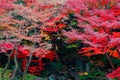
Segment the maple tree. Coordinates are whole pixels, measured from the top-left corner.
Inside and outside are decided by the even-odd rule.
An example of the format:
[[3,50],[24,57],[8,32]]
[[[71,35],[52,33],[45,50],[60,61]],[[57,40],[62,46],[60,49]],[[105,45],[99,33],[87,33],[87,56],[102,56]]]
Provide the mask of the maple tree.
[[[62,10],[62,4],[60,4],[56,2],[55,4],[40,0],[26,0],[22,3],[16,0],[12,0],[8,1],[1,0],[0,3],[1,3],[0,6],[1,7],[0,12],[0,31],[1,35],[0,36],[2,40],[0,42],[0,52],[5,53],[6,53],[11,51],[12,52],[8,55],[10,60],[10,57],[14,58],[15,65],[16,67],[13,74],[12,79],[14,79],[18,66],[17,58],[20,59],[22,59],[24,66],[21,67],[24,67],[23,79],[25,78],[25,74],[27,71],[33,73],[30,71],[34,71],[32,68],[36,69],[42,66],[43,68],[41,59],[44,58],[46,58],[52,60],[55,58],[55,53],[52,49],[52,44],[48,43],[48,41],[43,41],[43,38],[45,38],[50,35],[46,33],[52,33],[58,31],[64,24],[62,26],[62,23],[56,24],[62,18],[66,15]],[[34,61],[32,59],[33,56],[38,58],[39,59],[35,61],[39,64],[39,60],[41,65],[40,65],[33,67],[29,67],[30,63],[30,62]],[[4,70],[2,74],[2,79],[4,76],[4,74],[6,70]],[[6,69],[9,66],[9,62],[11,61],[8,61],[8,64],[6,65]],[[29,60],[28,61],[26,60],[29,56]],[[36,74],[36,70],[35,70],[34,75]],[[27,45],[27,42],[30,42],[30,44],[28,43]],[[23,42],[26,41],[26,43]],[[35,45],[37,44],[38,46]],[[42,70],[41,68],[39,69]],[[40,70],[39,72],[40,75]]]
[[[6,64],[5,68],[1,74],[2,80],[4,79],[4,74],[9,66],[11,62],[11,60],[13,60],[15,68],[13,71],[11,79],[15,79],[17,71],[20,68],[23,73],[23,77],[22,79],[24,80],[26,76],[25,74],[28,72],[31,74],[39,76],[41,72],[45,70],[46,64],[43,59],[45,59],[49,60],[51,65],[49,65],[53,67],[52,62],[63,66],[64,67],[63,72],[65,72],[64,69],[68,71],[68,75],[70,75],[71,70],[76,66],[74,62],[75,60],[76,62],[78,58],[86,58],[83,56],[87,56],[89,58],[100,55],[105,56],[109,61],[109,63],[113,69],[114,70],[116,66],[112,63],[111,57],[119,59],[120,57],[120,0],[8,0],[0,0],[0,53],[3,54],[3,53],[7,56],[8,60]],[[106,76],[109,78],[119,78],[119,68]],[[105,65],[106,64],[99,60],[96,60],[97,63],[94,65],[102,67],[105,66]],[[77,74],[84,75],[88,75],[88,73],[86,72],[77,72]],[[90,59],[90,63],[94,63],[94,59]],[[83,59],[79,60],[83,63],[85,63],[81,61],[85,59]],[[60,75],[62,72],[62,70],[60,70]],[[20,63],[20,66],[17,65]],[[74,63],[74,65],[70,64]],[[79,66],[78,63],[77,66]]]
[[[118,0],[82,0],[69,0],[67,3],[67,8],[69,11],[74,13],[75,19],[77,22],[77,30],[76,27],[71,26],[71,30],[69,31],[63,31],[64,34],[67,38],[66,42],[68,43],[72,43],[79,40],[83,42],[85,44],[84,47],[81,48],[78,53],[83,56],[87,56],[90,57],[94,55],[100,55],[98,54],[106,55],[113,69],[115,69],[115,68],[112,63],[112,61],[109,56],[109,55],[111,56],[119,59],[120,57],[120,38],[119,34],[120,24],[119,18],[120,20],[120,12],[119,14],[120,6],[120,1]],[[119,69],[117,69],[111,73],[106,76],[109,78],[118,78],[119,76]],[[78,28],[80,29],[82,30],[78,30]]]
[[[72,28],[71,31],[63,31],[65,36],[69,37],[68,38],[68,42],[73,42],[77,40],[81,40],[82,42],[86,44],[79,52],[80,54],[88,56],[99,54],[103,54],[108,53],[112,56],[118,58],[120,58],[119,52],[120,50],[120,40],[119,42],[120,37],[118,36],[119,34],[119,27],[120,29],[119,22],[120,24],[119,20],[120,16],[119,11],[119,2],[114,2],[114,0],[107,2],[107,0],[105,0],[106,2],[106,3],[103,1],[98,2],[100,1],[94,0],[92,3],[92,0],[89,1],[77,0],[75,2],[71,0],[67,2],[68,6],[67,8],[72,12],[74,12],[74,14],[76,17],[75,21],[76,19],[78,23],[78,25],[77,23],[78,28],[84,28],[80,31],[76,30],[78,29]],[[92,5],[97,4],[94,6]]]

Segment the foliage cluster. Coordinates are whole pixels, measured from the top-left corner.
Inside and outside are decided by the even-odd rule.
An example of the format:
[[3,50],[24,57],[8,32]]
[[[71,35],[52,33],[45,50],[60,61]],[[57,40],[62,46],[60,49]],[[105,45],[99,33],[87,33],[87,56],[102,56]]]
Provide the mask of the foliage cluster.
[[36,78],[35,80],[39,79],[58,80],[108,80],[109,78],[120,79],[120,60],[119,62],[120,56],[120,0],[58,0],[29,0],[0,0],[0,67],[4,67],[4,69],[1,73],[1,79],[4,80],[5,74],[8,68],[14,71],[9,75],[11,80],[21,79],[24,80],[26,79],[26,73],[32,74]]

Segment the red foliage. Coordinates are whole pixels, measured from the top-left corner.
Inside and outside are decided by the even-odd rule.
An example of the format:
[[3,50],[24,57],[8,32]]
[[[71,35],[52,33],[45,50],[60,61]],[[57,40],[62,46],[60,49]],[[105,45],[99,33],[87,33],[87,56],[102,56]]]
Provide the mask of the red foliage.
[[49,51],[45,56],[44,58],[50,59],[51,61],[55,59],[56,57],[55,52],[53,51]]
[[[119,9],[120,11],[119,1],[111,0],[99,0],[101,1],[93,0],[76,0],[74,3],[74,0],[69,0],[67,3],[67,8],[73,12],[77,18],[78,25],[79,27],[84,29],[83,31],[79,31],[76,29],[75,28],[70,31],[63,31],[64,35],[68,37],[67,43],[72,42],[73,42],[77,40],[81,40],[86,46],[82,48],[79,52],[82,55],[90,56],[99,54],[103,54],[108,53],[112,56],[115,57],[120,58],[119,52],[120,50],[120,40],[119,31],[117,31],[120,27],[120,16]],[[109,5],[108,7],[106,6]],[[94,5],[96,6],[93,6]]]
[[111,73],[107,74],[106,77],[111,78],[119,78],[119,80],[120,80],[120,67],[119,67]]
[[[19,48],[18,46],[17,57],[18,58],[20,59],[25,58],[30,56],[30,49],[28,48],[24,48],[23,46],[20,46]],[[15,50],[12,54],[12,59],[16,53]]]
[[39,49],[35,49],[33,53],[34,56],[38,58],[46,58],[52,60],[54,60],[56,56],[55,57],[55,52],[50,50],[45,50],[38,48]]
[[0,42],[0,52],[5,52],[5,53],[9,50],[13,50],[14,49],[14,45],[10,43],[6,42],[2,42],[1,44]]
[[48,27],[50,28],[43,28],[43,30],[49,33],[51,33],[56,32],[60,29],[56,28]]
[[[40,75],[40,71],[44,70],[43,66],[44,68],[44,64],[41,59],[39,60],[40,59],[36,60],[33,60],[30,62],[38,65],[30,65],[28,68],[28,72],[34,75]],[[26,67],[27,61],[27,59],[24,59],[22,62],[22,70],[24,71]]]
[[[13,9],[7,10],[6,8],[4,9],[0,9],[1,17],[3,18],[0,18],[0,23],[2,27],[3,25],[5,29],[0,33],[4,36],[8,36],[7,32],[8,33],[11,34],[9,37],[12,35],[13,36],[15,36],[20,40],[24,39],[29,40],[35,42],[40,42],[42,38],[43,37],[46,35],[41,34],[43,30],[44,31],[49,33],[56,32],[60,29],[61,29],[61,25],[58,25],[56,24],[58,21],[59,23],[62,18],[66,17],[65,11],[63,10],[63,6],[57,2],[55,3],[57,4],[51,3],[53,2],[49,3],[48,2],[51,2],[47,0],[47,4],[44,0],[43,1],[39,0],[25,0],[25,5],[14,4],[14,5]],[[28,33],[32,30],[34,29],[38,29],[37,33],[36,34],[28,35]],[[16,16],[20,16],[21,18],[20,20],[15,18]],[[4,11],[4,15],[3,13]]]
[[[17,54],[17,58],[23,60],[22,67],[26,67],[27,60],[24,60],[30,57],[32,55],[29,53],[33,53],[33,56],[31,57],[35,57],[38,59],[30,61],[32,62],[39,63],[39,65],[33,66],[30,65],[28,69],[28,73],[29,72],[36,75],[38,72],[39,74],[42,69],[43,71],[43,63],[41,60],[42,58],[46,58],[50,60],[51,61],[55,59],[56,55],[54,51],[50,50],[53,47],[51,46],[46,46],[47,44],[49,45],[47,41],[43,41],[43,38],[49,35],[47,34],[43,34],[43,32],[51,33],[56,32],[60,29],[64,28],[65,25],[59,21],[63,18],[67,16],[66,15],[64,12],[63,8],[63,4],[61,4],[57,1],[55,2],[51,0],[50,1],[42,0],[23,0],[24,2],[24,4],[14,4],[14,1],[20,1],[18,0],[0,0],[0,38],[2,34],[2,38],[5,37],[10,42],[16,42],[21,43],[23,39],[31,42],[31,44],[22,44],[22,46],[13,46],[12,43],[8,44],[8,43],[3,44],[5,43],[0,44],[0,52],[5,52],[6,54],[8,50],[13,50],[11,58],[14,58],[15,60],[15,54]],[[35,43],[37,42],[39,46],[32,51],[30,50],[34,48],[30,45],[35,42]],[[11,38],[11,36],[14,37],[16,38]],[[60,24],[55,24],[58,23]]]
[[0,12],[2,8],[3,9],[12,9],[14,6],[13,2],[17,1],[15,0],[8,0],[10,1],[6,0],[0,0]]
[[[56,57],[55,52],[51,50],[45,50],[40,48],[36,48],[32,51],[31,51],[31,47],[21,46],[16,46],[16,47],[12,45],[14,44],[6,42],[1,42],[3,43],[0,43],[0,54],[2,52],[6,53],[11,50],[13,50],[13,53],[10,54],[12,54],[11,58],[14,58],[14,55],[17,54],[17,58],[22,60],[21,67],[22,65],[22,68],[23,72],[26,68],[26,65],[28,61],[27,59],[30,55],[30,53],[33,52],[33,56],[31,57],[35,57],[38,59],[32,60],[31,59],[31,64],[38,64],[36,65],[30,65],[28,68],[28,72],[34,75],[40,75],[40,71],[44,70],[44,63],[42,61],[43,58],[49,59],[51,61],[55,59]],[[17,53],[16,51],[17,49]]]

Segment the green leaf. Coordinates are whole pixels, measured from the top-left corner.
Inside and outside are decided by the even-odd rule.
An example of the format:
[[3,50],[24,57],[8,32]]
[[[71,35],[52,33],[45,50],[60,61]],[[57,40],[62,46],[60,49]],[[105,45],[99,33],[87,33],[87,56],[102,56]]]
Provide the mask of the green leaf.
[[72,22],[71,20],[70,26],[76,26],[77,25],[77,21],[73,20]]
[[78,46],[74,44],[70,45],[65,48],[77,48]]
[[13,3],[15,4],[23,4],[24,6],[24,3],[25,5],[24,0],[18,0]]

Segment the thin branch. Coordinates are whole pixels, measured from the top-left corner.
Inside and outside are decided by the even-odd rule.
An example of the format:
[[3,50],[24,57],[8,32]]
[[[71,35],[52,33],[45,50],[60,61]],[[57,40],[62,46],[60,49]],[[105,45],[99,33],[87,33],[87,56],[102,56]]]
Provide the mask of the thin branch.
[[109,61],[109,63],[114,71],[114,68],[115,70],[114,64],[113,64],[111,59],[108,55],[107,52],[105,55]]
[[27,71],[28,71],[28,68],[31,62],[33,54],[34,47],[33,46],[30,52],[30,56],[27,64],[26,65],[25,71],[23,72],[23,76],[22,80],[25,80]]
[[[14,51],[14,49],[12,49],[12,52],[11,50],[10,54],[5,53],[7,54],[4,55],[8,56],[8,61],[2,73],[1,74],[1,80],[4,80],[4,75],[8,68],[10,64],[11,58],[11,56]],[[7,38],[6,37],[6,41],[9,42]]]
[[1,74],[1,79],[4,80],[4,75],[8,68],[10,64],[11,59],[11,55],[13,51],[12,49],[12,51],[8,56],[7,54],[8,58],[8,61],[2,73]]
[[17,56],[17,52],[14,56],[15,69],[14,68],[13,74],[11,78],[11,80],[13,80],[15,77],[18,67]]
[[15,51],[14,58],[15,68],[13,72],[13,74],[11,78],[11,80],[13,80],[15,77],[18,67],[18,63],[17,59],[18,49],[15,45],[14,43]]

